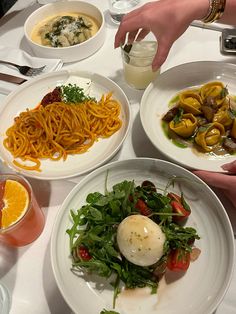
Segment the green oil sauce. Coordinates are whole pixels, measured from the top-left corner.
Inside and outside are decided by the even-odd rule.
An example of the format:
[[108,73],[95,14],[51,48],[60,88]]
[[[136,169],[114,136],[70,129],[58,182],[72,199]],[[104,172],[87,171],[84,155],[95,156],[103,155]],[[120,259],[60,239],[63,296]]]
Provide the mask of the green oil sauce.
[[178,140],[172,139],[171,138],[172,143],[178,147],[182,148],[186,148],[189,146],[187,145],[182,143],[177,141]]
[[187,148],[188,146],[188,145],[183,143],[179,140],[177,139],[179,138],[172,138],[169,133],[169,130],[168,123],[164,121],[162,121],[162,128],[164,133],[169,140],[171,140],[171,142],[175,145],[180,148]]
[[176,104],[179,100],[179,94],[175,95],[169,102],[168,107],[171,107]]

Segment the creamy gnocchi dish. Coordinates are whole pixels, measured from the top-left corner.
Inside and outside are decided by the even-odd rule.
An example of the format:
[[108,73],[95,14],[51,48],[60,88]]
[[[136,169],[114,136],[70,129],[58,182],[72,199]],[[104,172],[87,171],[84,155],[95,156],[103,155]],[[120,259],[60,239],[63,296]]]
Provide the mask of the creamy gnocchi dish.
[[44,46],[55,47],[66,47],[71,46],[82,43],[90,38],[98,32],[99,28],[99,24],[96,20],[89,16],[84,14],[78,13],[61,13],[63,14],[48,17],[39,23],[34,26],[31,36],[32,40],[37,43]]
[[198,88],[185,90],[180,92],[171,100],[169,105],[173,107],[162,117],[163,128],[168,137],[178,146],[183,147],[192,147],[195,151],[217,155],[236,154],[236,98],[229,94],[227,87],[221,81],[214,81],[203,85]]

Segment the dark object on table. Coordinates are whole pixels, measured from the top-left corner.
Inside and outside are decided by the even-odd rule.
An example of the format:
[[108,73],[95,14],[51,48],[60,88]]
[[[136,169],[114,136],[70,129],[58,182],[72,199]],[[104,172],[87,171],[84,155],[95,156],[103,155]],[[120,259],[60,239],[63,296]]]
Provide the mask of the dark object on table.
[[0,0],[0,18],[15,4],[17,0]]
[[236,56],[236,29],[224,29],[222,32],[220,39],[220,45],[221,53],[225,55],[235,54]]

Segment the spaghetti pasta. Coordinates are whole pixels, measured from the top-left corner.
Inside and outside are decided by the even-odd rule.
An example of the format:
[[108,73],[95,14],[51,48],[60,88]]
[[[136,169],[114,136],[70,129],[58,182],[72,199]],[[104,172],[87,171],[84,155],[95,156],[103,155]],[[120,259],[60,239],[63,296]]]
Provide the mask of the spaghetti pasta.
[[15,122],[6,132],[6,137],[4,140],[4,147],[9,150],[15,159],[20,158],[24,161],[34,162],[34,166],[29,166],[16,160],[13,162],[19,167],[29,170],[35,170],[40,171],[40,158],[48,158],[55,161],[61,159],[65,160],[69,154],[81,154],[85,152],[100,138],[108,138],[121,128],[122,122],[119,117],[120,113],[120,105],[118,101],[112,98],[112,92],[102,96],[100,101],[96,102],[95,100],[91,99],[79,104],[75,104],[60,102],[55,102],[51,103],[46,106],[40,106],[32,110],[27,110],[15,118]]

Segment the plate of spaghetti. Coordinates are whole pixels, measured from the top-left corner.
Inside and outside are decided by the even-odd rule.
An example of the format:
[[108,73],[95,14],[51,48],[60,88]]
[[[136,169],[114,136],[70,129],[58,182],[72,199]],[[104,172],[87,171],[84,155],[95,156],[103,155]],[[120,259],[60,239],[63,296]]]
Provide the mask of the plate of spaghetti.
[[58,71],[58,72],[42,75],[25,83],[7,97],[3,103],[0,120],[0,156],[2,161],[15,171],[34,178],[48,180],[68,178],[84,174],[102,165],[115,155],[120,148],[128,133],[130,125],[130,109],[128,99],[122,90],[113,81],[98,74],[84,71]]

